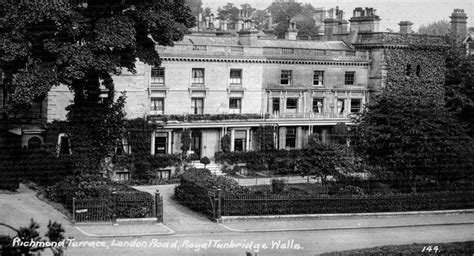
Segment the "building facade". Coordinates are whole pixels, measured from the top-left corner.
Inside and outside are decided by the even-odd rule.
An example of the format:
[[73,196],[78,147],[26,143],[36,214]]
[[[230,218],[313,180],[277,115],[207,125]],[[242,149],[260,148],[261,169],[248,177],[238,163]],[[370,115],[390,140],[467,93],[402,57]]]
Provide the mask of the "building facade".
[[[126,71],[114,78],[116,92],[126,91],[127,99],[125,110],[129,119],[144,118],[158,127],[151,135],[150,154],[169,154],[181,152],[181,135],[185,129],[191,130],[191,143],[190,150],[200,157],[206,156],[212,159],[215,153],[221,150],[221,138],[226,134],[230,136],[230,151],[258,150],[256,131],[261,127],[273,126],[275,147],[279,149],[304,148],[310,134],[317,134],[323,142],[329,141],[332,128],[338,123],[351,124],[351,116],[360,112],[373,95],[391,86],[416,82],[435,92],[441,92],[444,81],[444,60],[440,48],[446,47],[446,37],[411,34],[411,21],[400,22],[400,33],[378,32],[378,23],[380,19],[372,8],[356,8],[350,21],[350,30],[343,16],[343,12],[338,10],[335,16],[330,15],[325,21],[325,35],[315,40],[298,40],[295,24],[291,22],[284,40],[266,38],[250,24],[244,24],[237,35],[214,30],[187,35],[172,47],[156,47],[162,59],[161,67],[154,67],[138,62],[135,75]],[[72,103],[72,96],[67,87],[61,86],[53,89],[39,105],[42,123],[66,119],[66,107]],[[16,132],[23,146],[28,146],[31,137],[38,137],[41,141],[44,130],[41,125],[33,123],[31,128],[20,127]],[[10,135],[16,131],[9,127]]]

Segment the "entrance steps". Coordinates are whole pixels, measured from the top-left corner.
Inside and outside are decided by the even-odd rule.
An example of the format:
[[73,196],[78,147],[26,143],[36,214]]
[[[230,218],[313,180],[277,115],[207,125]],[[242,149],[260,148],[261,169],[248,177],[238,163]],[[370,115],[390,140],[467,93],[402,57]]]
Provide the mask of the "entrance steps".
[[[222,173],[221,168],[222,168],[221,164],[218,164],[214,162],[209,163],[211,164],[206,165],[206,169],[210,170],[212,174],[217,176],[224,175],[224,173]],[[204,168],[204,164],[201,163],[197,161],[193,161],[191,164],[192,167],[197,168]]]

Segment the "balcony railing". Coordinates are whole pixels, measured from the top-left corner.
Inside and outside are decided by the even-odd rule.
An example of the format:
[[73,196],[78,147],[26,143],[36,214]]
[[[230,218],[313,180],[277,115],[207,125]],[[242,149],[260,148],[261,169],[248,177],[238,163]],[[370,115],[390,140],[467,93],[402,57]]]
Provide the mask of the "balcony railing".
[[316,113],[311,111],[307,112],[293,113],[275,113],[270,115],[269,119],[283,120],[294,119],[316,119],[314,120],[321,119],[350,119],[349,113],[340,114],[331,112]]
[[314,120],[337,119],[351,119],[351,113],[340,114],[329,112],[320,113],[308,112],[302,113],[283,113],[271,114],[267,113],[253,114],[212,114],[214,115],[206,114],[194,114],[172,115],[162,115],[158,114],[148,115],[148,121],[163,122],[209,122],[232,121],[261,120],[268,120],[272,121],[277,120]]

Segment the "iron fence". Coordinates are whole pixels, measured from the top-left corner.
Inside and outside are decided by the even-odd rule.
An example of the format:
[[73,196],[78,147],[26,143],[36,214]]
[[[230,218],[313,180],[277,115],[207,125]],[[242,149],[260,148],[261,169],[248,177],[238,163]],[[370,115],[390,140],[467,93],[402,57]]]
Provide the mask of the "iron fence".
[[474,201],[472,200],[474,192],[460,192],[456,193],[407,194],[384,196],[374,196],[370,195],[358,196],[332,196],[324,195],[309,197],[296,197],[288,195],[227,195],[221,198],[221,209],[219,209],[222,216],[274,215],[309,214],[336,213],[382,212],[394,212],[409,211],[432,210],[467,209],[474,207]]
[[143,194],[127,193],[114,193],[111,200],[97,199],[89,199],[73,198],[72,202],[73,222],[114,222],[119,218],[156,218],[158,223],[163,221],[163,197],[157,193],[153,196],[143,196]]

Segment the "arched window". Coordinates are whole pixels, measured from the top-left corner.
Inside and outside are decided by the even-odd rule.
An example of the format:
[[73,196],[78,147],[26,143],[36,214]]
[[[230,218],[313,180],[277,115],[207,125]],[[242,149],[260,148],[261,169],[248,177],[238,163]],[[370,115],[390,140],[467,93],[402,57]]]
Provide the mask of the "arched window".
[[411,74],[411,64],[407,64],[405,72],[405,74],[408,78]]
[[31,149],[36,149],[40,148],[40,147],[42,143],[41,139],[38,137],[33,137],[28,140],[28,148]]
[[418,64],[416,67],[416,76],[419,77],[420,77],[421,70],[421,66]]

